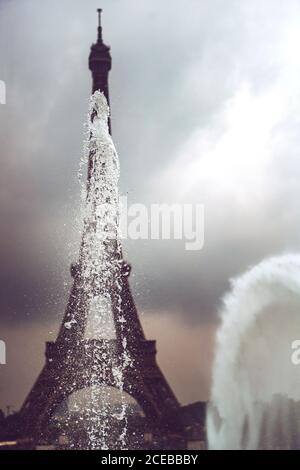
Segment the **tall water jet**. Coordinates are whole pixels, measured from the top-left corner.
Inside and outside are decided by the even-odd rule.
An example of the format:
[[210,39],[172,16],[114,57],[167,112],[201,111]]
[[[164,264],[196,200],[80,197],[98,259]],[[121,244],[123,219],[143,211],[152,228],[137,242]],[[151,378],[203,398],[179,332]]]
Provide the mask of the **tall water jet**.
[[217,336],[217,345],[213,373],[213,381],[210,402],[207,414],[207,429],[209,449],[300,449],[300,367],[293,359],[295,340],[300,339],[300,255],[286,255],[265,260],[232,282],[232,290],[224,299],[221,315],[222,323]]
[[[111,396],[111,391],[109,387],[104,388],[99,392],[99,378],[105,383],[105,365],[112,371],[115,387],[122,392],[124,387],[124,371],[132,363],[127,349],[126,322],[121,310],[122,288],[121,276],[122,262],[121,246],[119,240],[119,195],[118,190],[119,168],[119,159],[108,129],[109,110],[105,95],[97,90],[91,97],[87,124],[86,129],[87,134],[81,166],[88,165],[88,187],[83,191],[84,203],[84,233],[80,253],[81,277],[86,305],[90,305],[89,318],[92,338],[101,338],[101,342],[96,342],[90,353],[97,356],[93,362],[95,365],[92,371],[90,394],[85,416],[88,439],[88,447],[92,449],[107,449],[111,431],[112,419],[120,420],[123,424],[118,438],[120,448],[126,448],[127,421],[126,412],[127,405],[125,399],[121,404],[121,409],[112,415]],[[119,327],[123,333],[119,346],[109,341],[111,333],[112,322],[110,317],[112,304],[117,312],[117,316],[114,320],[119,323]],[[65,327],[70,329],[77,319],[70,318]],[[104,369],[99,370],[97,363],[99,357],[104,365]]]

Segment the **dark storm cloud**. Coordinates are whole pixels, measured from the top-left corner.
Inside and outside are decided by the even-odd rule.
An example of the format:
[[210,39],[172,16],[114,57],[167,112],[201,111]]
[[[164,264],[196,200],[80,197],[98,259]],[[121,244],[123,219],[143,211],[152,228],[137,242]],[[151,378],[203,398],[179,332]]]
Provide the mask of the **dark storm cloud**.
[[[113,134],[121,159],[121,187],[132,202],[176,202],[179,196],[174,188],[190,184],[182,171],[190,162],[185,147],[195,134],[210,132],[209,142],[220,142],[225,131],[224,113],[244,83],[248,83],[253,97],[264,95],[279,80],[283,89],[281,50],[285,30],[297,17],[297,1],[187,1],[184,7],[179,1],[119,1],[102,1],[104,38],[112,46],[113,67],[110,79]],[[15,318],[20,322],[29,317],[62,315],[69,285],[69,264],[75,257],[80,233],[75,219],[80,202],[77,173],[82,146],[82,126],[91,84],[87,63],[89,48],[96,37],[96,2],[68,1],[45,2],[14,0],[1,3],[0,30],[0,76],[7,84],[7,104],[0,107],[1,144],[0,203],[1,219],[0,272],[1,316],[8,321]],[[132,285],[140,310],[178,312],[188,321],[214,321],[221,296],[228,287],[228,279],[267,255],[287,249],[299,249],[297,234],[299,228],[297,207],[298,189],[292,182],[299,176],[297,107],[294,101],[284,122],[274,124],[281,139],[273,153],[272,170],[264,183],[267,190],[257,202],[251,191],[244,206],[237,205],[234,181],[230,191],[222,193],[213,178],[192,185],[179,201],[205,202],[206,216],[205,246],[201,252],[185,252],[181,242],[125,242],[133,268]],[[293,64],[291,69],[300,84],[300,72]],[[250,159],[241,152],[240,159]],[[199,161],[204,154],[199,151]]]

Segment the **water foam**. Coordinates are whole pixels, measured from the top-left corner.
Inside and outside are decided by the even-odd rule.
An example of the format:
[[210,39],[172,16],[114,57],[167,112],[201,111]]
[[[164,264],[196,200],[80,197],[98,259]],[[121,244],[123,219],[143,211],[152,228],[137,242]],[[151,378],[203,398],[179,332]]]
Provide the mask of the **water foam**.
[[232,290],[224,299],[221,315],[222,323],[217,336],[217,345],[213,373],[213,382],[210,402],[207,415],[207,428],[209,449],[253,449],[300,448],[300,368],[291,361],[293,340],[300,338],[300,255],[286,255],[265,260],[232,282]]

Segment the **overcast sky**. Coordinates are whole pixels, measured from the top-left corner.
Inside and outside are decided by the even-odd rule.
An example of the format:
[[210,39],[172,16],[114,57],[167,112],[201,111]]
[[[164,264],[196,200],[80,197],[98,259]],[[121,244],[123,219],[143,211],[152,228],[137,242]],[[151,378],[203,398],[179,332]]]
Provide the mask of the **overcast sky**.
[[[78,1],[0,0],[0,78],[7,83],[7,105],[0,105],[0,238],[0,303],[1,321],[0,338],[6,339],[9,354],[7,367],[1,366],[2,380],[0,406],[10,398],[13,405],[18,407],[43,362],[43,343],[54,333],[63,314],[70,285],[69,266],[76,256],[80,234],[77,223],[80,201],[77,174],[82,148],[82,130],[92,80],[87,66],[90,45],[96,40],[96,7],[103,7],[103,34],[105,42],[111,46],[112,60],[110,87],[113,137],[121,160],[121,189],[131,203],[203,203],[205,208],[205,244],[201,251],[186,251],[182,241],[133,241],[125,243],[126,255],[133,267],[131,282],[135,298],[147,331],[159,339],[160,361],[183,402],[207,397],[214,330],[221,298],[229,286],[229,279],[269,255],[299,250],[300,142],[300,2],[295,0],[187,0],[184,4],[176,0],[126,0]],[[170,348],[172,333],[176,339],[187,338],[180,348]]]

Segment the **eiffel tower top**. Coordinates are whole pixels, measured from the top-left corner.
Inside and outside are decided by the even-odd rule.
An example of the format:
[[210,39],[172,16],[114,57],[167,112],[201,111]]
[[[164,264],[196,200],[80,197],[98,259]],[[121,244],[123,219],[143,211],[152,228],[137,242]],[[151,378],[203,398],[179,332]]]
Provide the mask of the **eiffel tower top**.
[[98,8],[100,9],[97,9],[98,15],[98,42],[102,43],[102,34],[101,17],[102,9]]
[[93,82],[92,90],[93,94],[97,89],[103,92],[109,104],[108,79],[108,75],[111,68],[111,62],[110,47],[103,43],[102,32],[101,17],[102,9],[98,9],[98,31],[97,42],[91,46],[91,49],[89,57],[89,69],[91,70]]

